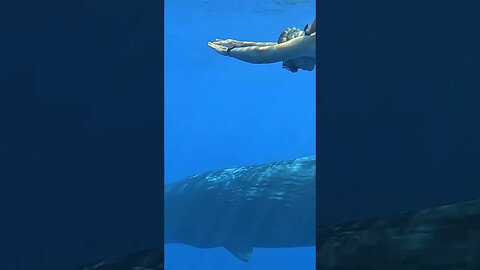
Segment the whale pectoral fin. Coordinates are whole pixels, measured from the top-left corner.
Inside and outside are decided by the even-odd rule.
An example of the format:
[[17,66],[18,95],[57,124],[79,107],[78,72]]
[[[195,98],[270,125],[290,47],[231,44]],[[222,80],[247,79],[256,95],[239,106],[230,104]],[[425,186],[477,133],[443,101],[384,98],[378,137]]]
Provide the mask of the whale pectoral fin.
[[253,251],[253,247],[251,243],[249,243],[246,241],[240,241],[228,245],[224,247],[229,251],[235,256],[244,262],[248,262],[250,259]]

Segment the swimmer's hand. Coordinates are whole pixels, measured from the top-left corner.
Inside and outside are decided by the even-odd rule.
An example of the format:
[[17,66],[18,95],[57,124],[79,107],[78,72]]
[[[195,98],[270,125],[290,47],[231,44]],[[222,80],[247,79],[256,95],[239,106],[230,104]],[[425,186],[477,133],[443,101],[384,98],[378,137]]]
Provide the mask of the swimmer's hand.
[[214,42],[208,42],[208,46],[215,50],[218,53],[224,56],[228,56],[229,49],[235,47],[235,43],[236,41],[232,39],[222,40],[218,39]]
[[208,42],[208,46],[215,50],[218,53],[224,56],[226,56],[228,55],[228,51],[229,47],[222,45],[218,45],[212,42]]

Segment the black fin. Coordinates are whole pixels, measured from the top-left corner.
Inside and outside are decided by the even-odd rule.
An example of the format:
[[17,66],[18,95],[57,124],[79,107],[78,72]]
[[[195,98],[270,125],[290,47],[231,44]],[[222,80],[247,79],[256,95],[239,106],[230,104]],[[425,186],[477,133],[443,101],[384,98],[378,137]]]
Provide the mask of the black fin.
[[295,73],[298,71],[298,67],[297,67],[294,65],[289,61],[285,62],[283,62],[282,67],[283,68],[289,70],[290,72]]
[[309,24],[306,24],[303,30],[304,32],[308,32],[307,31]]

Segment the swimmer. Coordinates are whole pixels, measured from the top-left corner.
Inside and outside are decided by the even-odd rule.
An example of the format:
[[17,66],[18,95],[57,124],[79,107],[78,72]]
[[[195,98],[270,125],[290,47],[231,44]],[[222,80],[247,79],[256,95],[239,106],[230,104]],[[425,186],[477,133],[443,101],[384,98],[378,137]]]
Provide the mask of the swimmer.
[[316,62],[316,20],[314,20],[310,27],[306,25],[303,31],[296,28],[287,28],[280,36],[277,42],[261,42],[239,41],[231,39],[222,40],[218,39],[213,42],[208,42],[208,46],[223,56],[229,56],[245,62],[256,64],[265,64],[279,62],[283,62],[283,68],[296,73],[299,69],[311,71],[314,69]]

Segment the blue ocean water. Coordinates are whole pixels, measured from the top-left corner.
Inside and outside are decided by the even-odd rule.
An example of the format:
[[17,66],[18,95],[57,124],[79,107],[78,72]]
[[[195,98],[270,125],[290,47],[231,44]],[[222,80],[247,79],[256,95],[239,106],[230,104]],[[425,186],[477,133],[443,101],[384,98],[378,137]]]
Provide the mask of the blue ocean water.
[[[281,63],[265,65],[253,65],[219,55],[206,45],[215,38],[260,41],[276,41],[279,35],[285,28],[294,26],[301,28],[315,18],[315,1],[244,1],[240,2],[183,0],[179,1],[166,1],[165,6],[165,184],[196,174],[223,168],[278,161],[315,154],[315,72],[305,72],[291,73],[281,67]],[[166,270],[200,269],[315,269],[315,247],[278,249],[255,248],[251,260],[247,263],[242,262],[223,248],[201,249],[179,244],[165,246],[165,266]]]

